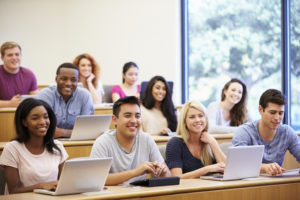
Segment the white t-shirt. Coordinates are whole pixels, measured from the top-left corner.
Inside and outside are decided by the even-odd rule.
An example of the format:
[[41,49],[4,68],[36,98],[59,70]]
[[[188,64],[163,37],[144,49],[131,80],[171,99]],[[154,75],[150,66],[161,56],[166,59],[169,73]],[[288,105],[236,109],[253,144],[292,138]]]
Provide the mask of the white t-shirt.
[[[58,179],[59,165],[65,161],[68,155],[63,146],[61,142],[55,140],[55,143],[61,151],[61,155],[55,148],[53,154],[48,152],[46,148],[45,148],[44,152],[38,155],[32,154],[26,147],[24,143],[20,143],[17,141],[12,141],[6,144],[0,158],[0,165],[9,166],[18,169],[19,173],[20,181],[24,187],[33,185],[44,182],[55,181]],[[8,194],[7,187],[5,193]]]
[[155,108],[149,109],[145,108],[142,104],[141,107],[141,114],[142,128],[144,132],[151,134],[156,133],[161,130],[165,128],[168,128],[168,123],[166,118],[163,114],[161,110]]

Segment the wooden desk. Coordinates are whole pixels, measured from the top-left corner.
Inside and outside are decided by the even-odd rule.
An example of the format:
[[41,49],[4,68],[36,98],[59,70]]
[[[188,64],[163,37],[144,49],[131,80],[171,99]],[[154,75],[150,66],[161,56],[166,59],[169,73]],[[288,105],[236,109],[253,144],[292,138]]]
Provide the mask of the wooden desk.
[[300,199],[300,177],[284,178],[267,178],[264,177],[256,179],[250,180],[226,181],[222,182],[197,179],[181,180],[180,185],[155,187],[132,187],[130,188],[122,186],[109,186],[107,190],[102,193],[91,195],[83,195],[83,194],[59,196],[56,197],[32,193],[26,193],[0,196],[0,199],[5,200],[41,200],[39,199],[48,200],[53,200],[72,199],[76,200],[83,199],[87,200],[108,199],[127,199],[136,200],[140,199],[151,200],[157,199],[164,200],[173,200],[194,199],[209,200],[213,199],[228,200],[236,199],[247,200],[253,199],[257,200],[261,199],[266,200],[272,200],[276,199],[281,200],[287,200],[291,199],[296,200]]
[[[0,142],[5,142],[9,141],[14,138],[15,138],[16,134],[16,131],[14,125],[14,119],[16,108],[0,108]],[[102,106],[95,106],[95,115],[101,115],[112,114],[112,107],[110,106],[100,107]],[[114,124],[112,123],[111,122],[110,129],[112,129],[114,128]]]
[[4,142],[9,141],[14,138],[15,138],[16,134],[16,131],[14,125],[14,119],[16,108],[0,108],[0,142]]

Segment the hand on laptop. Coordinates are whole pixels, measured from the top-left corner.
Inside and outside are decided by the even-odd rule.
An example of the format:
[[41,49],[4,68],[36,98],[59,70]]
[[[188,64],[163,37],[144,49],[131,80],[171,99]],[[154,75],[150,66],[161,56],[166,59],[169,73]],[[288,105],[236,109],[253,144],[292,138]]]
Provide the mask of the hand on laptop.
[[168,128],[164,128],[159,131],[159,135],[166,136],[168,136],[168,132],[169,133],[172,131]]
[[262,164],[261,171],[262,173],[266,173],[270,175],[276,175],[281,174],[286,170],[280,166],[276,163],[270,163],[268,164]]
[[210,168],[207,170],[209,170],[208,173],[211,172],[222,172],[223,173],[225,168],[225,164],[223,162],[219,162],[221,163],[217,163],[212,165],[206,166]]
[[51,181],[53,182],[48,182],[40,183],[39,185],[39,189],[51,190],[54,189],[55,190],[57,186],[57,181]]

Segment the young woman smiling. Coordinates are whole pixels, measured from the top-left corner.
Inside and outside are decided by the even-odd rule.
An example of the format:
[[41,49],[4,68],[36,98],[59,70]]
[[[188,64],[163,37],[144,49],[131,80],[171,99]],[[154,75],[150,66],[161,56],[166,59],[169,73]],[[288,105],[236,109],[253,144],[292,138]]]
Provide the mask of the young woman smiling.
[[192,101],[184,104],[181,110],[177,131],[177,135],[181,135],[183,137],[174,137],[168,142],[166,150],[166,162],[171,172],[172,176],[178,176],[181,178],[197,178],[210,172],[224,172],[226,157],[221,150],[216,140],[211,135],[207,133],[208,127],[208,122],[204,106],[198,102]]
[[0,165],[4,167],[6,182],[7,184],[5,193],[12,193],[31,192],[35,189],[55,189],[56,187],[59,176],[65,161],[68,156],[63,146],[59,141],[55,141],[53,138],[56,126],[56,118],[54,113],[48,104],[41,100],[30,98],[23,101],[17,108],[15,116],[15,123],[17,134],[16,139],[6,144],[0,159]]
[[221,102],[216,101],[209,104],[207,108],[207,112],[210,125],[209,133],[225,133],[229,132],[233,133],[235,131],[236,127],[250,120],[249,119],[246,104],[247,106],[247,89],[245,84],[240,80],[235,78],[228,81],[225,85],[222,90],[221,98]]
[[93,101],[94,104],[98,104],[102,103],[102,97],[104,94],[104,92],[102,84],[99,78],[99,72],[100,68],[98,64],[92,56],[88,54],[82,54],[80,55],[79,55],[74,59],[73,64],[78,68],[79,72],[79,83],[81,83],[84,88],[88,89],[92,97]]
[[142,125],[143,131],[148,133],[152,135],[161,135],[167,133],[176,131],[177,124],[177,120],[176,109],[172,101],[171,92],[168,84],[164,77],[160,76],[156,76],[151,79],[147,85],[144,96],[142,100],[141,112],[142,116]]

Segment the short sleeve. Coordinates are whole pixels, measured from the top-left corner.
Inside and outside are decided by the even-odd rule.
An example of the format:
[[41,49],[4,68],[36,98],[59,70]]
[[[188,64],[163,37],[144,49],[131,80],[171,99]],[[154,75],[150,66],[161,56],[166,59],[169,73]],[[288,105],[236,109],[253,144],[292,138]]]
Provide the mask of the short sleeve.
[[147,134],[147,136],[149,139],[148,138],[149,144],[148,144],[150,148],[150,162],[152,162],[156,161],[160,163],[163,163],[164,161],[164,160],[154,140],[151,136]]
[[34,91],[38,89],[36,76],[34,74],[32,71],[30,71],[31,75],[31,84],[30,91],[28,92]]
[[183,141],[182,139],[177,137],[172,137],[167,144],[166,151],[166,163],[169,168],[169,169],[176,168],[183,168],[182,151],[183,145]]
[[68,157],[68,155],[63,145],[60,141],[56,140],[54,140],[55,143],[60,150],[61,152],[61,157],[60,164],[64,162],[65,162],[65,161]]
[[0,165],[14,167],[14,168],[18,168],[19,159],[18,158],[18,154],[19,154],[16,148],[13,144],[13,142],[10,142],[6,144],[0,158]]
[[115,93],[119,94],[120,92],[120,86],[118,85],[114,85],[112,88],[112,94]]
[[108,149],[105,144],[108,144],[109,142],[110,141],[105,140],[104,136],[105,136],[104,134],[97,139],[96,140],[93,145],[90,155],[91,158],[105,158],[110,157],[109,152],[108,154]]

